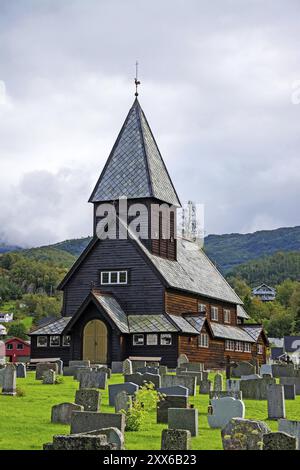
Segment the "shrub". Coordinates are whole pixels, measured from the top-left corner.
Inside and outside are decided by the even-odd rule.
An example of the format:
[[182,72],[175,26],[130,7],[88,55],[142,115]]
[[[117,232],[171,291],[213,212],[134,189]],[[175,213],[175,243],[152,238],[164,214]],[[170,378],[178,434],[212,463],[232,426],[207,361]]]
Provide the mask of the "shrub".
[[55,380],[55,384],[63,384],[64,382],[64,378],[60,376],[57,376]]
[[160,399],[160,395],[155,389],[153,383],[145,383],[145,385],[143,386],[136,392],[134,401],[131,409],[125,412],[126,420],[126,431],[138,431],[142,426],[148,413],[156,408],[157,404]]
[[19,397],[24,397],[26,394],[24,390],[25,389],[20,388],[22,387],[17,386],[16,389],[16,396]]

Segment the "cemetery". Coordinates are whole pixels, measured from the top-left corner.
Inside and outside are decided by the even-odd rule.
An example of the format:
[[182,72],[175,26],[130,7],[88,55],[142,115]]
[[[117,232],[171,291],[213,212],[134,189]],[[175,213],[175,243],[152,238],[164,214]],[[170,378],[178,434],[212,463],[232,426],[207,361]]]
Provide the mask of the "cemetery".
[[[96,450],[269,450],[298,450],[300,442],[300,397],[296,387],[300,371],[296,368],[271,366],[266,374],[266,365],[252,374],[246,375],[239,374],[248,368],[239,363],[234,378],[223,370],[202,370],[201,378],[195,364],[190,363],[184,375],[177,369],[161,369],[154,364],[136,369],[127,359],[116,374],[100,365],[77,362],[63,368],[61,364],[51,363],[36,364],[36,370],[27,370],[11,363],[0,369],[0,449],[29,450],[73,450],[77,449]],[[133,425],[132,417],[140,399],[143,404],[144,416],[137,430]],[[286,392],[282,379],[292,385],[294,393]]]

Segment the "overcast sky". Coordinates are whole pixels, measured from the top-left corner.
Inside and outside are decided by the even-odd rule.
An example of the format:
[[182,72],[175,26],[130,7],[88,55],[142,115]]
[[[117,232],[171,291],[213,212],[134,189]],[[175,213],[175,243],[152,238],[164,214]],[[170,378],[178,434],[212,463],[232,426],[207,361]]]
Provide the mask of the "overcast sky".
[[92,229],[92,207],[87,201],[134,98],[133,78],[136,58],[140,63],[140,102],[149,121],[180,198],[205,204],[205,233],[251,232],[262,229],[299,225],[300,177],[299,145],[300,141],[300,58],[300,0],[214,0],[210,2],[195,0],[0,0],[0,240],[29,246],[45,244],[90,234]]

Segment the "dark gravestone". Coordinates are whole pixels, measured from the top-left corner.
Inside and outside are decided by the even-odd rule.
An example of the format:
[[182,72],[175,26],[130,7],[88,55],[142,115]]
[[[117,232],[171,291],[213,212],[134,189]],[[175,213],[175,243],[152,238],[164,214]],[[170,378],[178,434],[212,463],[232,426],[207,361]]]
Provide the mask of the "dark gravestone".
[[240,418],[233,418],[221,431],[222,442],[224,450],[262,450],[263,442],[263,435],[268,433],[271,431],[264,422]]
[[273,432],[263,435],[263,450],[297,450],[297,441],[296,437],[291,436],[283,432]]
[[188,398],[184,396],[165,396],[158,402],[157,407],[157,423],[168,423],[168,409],[171,408],[188,408]]
[[174,429],[165,429],[162,431],[161,450],[190,450],[191,446],[191,435],[190,431],[186,430]]
[[16,377],[19,378],[26,378],[26,365],[23,363],[17,363],[16,366]]
[[100,410],[101,395],[99,391],[95,389],[81,389],[76,391],[75,398],[75,403],[84,407],[84,411],[92,411],[96,412]]
[[267,392],[269,385],[272,385],[276,383],[275,378],[260,378],[262,379],[242,380],[240,382],[240,389],[242,392],[243,399],[266,400],[267,398]]
[[115,399],[118,393],[125,391],[128,395],[133,396],[138,390],[138,385],[134,383],[128,382],[124,382],[126,383],[118,384],[113,384],[108,386],[109,398],[109,405],[111,406],[115,406]]
[[82,450],[86,451],[89,450],[117,450],[117,444],[109,443],[106,435],[99,435],[79,434],[74,435],[57,435],[53,437],[53,444],[45,444],[43,447],[44,450],[66,450],[64,451],[77,450],[75,451]]
[[191,408],[184,409],[180,408],[168,408],[168,425],[169,429],[184,429],[190,431],[192,436],[198,436],[198,410]]
[[42,380],[45,372],[49,370],[51,370],[55,372],[57,375],[58,371],[58,365],[55,363],[38,363],[36,366],[36,380]]
[[280,384],[283,385],[295,385],[296,389],[296,395],[300,395],[300,377],[281,377],[280,380]]
[[167,387],[162,387],[157,389],[157,392],[169,396],[182,396],[187,397],[189,396],[189,392],[188,388],[178,385],[173,385],[175,386]]
[[283,385],[284,391],[284,396],[286,400],[295,400],[296,396],[296,388],[295,384],[291,385],[285,384],[287,385]]
[[100,429],[105,428],[109,428],[114,427],[118,429],[124,434],[125,428],[125,418],[124,414],[120,413],[111,413],[89,412],[82,411],[80,412],[73,412],[71,418],[71,426],[70,433],[73,434],[83,433]]

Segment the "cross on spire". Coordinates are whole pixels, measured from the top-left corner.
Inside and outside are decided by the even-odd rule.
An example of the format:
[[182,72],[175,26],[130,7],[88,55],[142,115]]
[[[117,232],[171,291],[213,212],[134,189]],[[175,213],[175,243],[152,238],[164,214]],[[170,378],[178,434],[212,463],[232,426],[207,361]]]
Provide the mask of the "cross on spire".
[[138,95],[138,87],[141,83],[138,79],[138,61],[136,61],[136,74],[135,81],[134,79],[136,89],[135,94],[136,98]]

